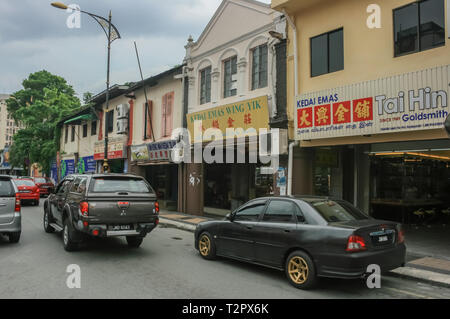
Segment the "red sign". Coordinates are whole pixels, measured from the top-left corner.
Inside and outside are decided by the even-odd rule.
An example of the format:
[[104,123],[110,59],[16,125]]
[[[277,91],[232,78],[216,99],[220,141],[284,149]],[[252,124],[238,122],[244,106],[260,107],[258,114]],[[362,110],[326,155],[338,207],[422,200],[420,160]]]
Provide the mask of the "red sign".
[[297,113],[298,119],[297,124],[298,122],[298,128],[301,128],[312,127],[313,123],[313,115],[312,108],[310,107],[308,108],[298,109]]
[[317,126],[321,126],[330,125],[331,123],[331,106],[332,105],[329,104],[325,105],[320,105],[315,107],[314,110],[314,125]]
[[356,122],[365,121],[369,121],[373,120],[373,99],[371,96],[370,98],[366,98],[357,100],[353,100],[353,121]]
[[[109,151],[108,154],[108,159],[119,159],[124,158],[122,149],[121,151]],[[104,158],[104,153],[96,153],[98,154],[94,154],[94,160],[103,160]]]
[[344,101],[346,102],[342,102],[333,104],[333,124],[338,124],[347,123],[351,122],[351,101]]

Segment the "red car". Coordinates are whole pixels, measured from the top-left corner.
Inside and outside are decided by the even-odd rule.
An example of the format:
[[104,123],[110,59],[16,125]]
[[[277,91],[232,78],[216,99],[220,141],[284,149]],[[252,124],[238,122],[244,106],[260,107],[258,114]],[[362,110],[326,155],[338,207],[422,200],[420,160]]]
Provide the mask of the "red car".
[[17,186],[18,190],[17,196],[20,200],[22,204],[23,202],[27,201],[32,202],[35,206],[39,204],[40,195],[39,188],[34,182],[32,179],[14,179],[14,181]]
[[38,186],[41,198],[43,195],[47,195],[47,196],[51,193],[54,188],[54,185],[48,177],[35,177],[34,179],[34,183]]

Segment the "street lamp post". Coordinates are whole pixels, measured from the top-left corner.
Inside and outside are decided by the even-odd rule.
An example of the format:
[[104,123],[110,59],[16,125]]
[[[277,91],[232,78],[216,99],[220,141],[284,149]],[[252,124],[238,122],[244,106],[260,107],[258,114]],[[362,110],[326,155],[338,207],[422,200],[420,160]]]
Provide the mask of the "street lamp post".
[[[111,23],[112,17],[111,10],[109,13],[108,20],[100,16],[78,9],[74,9],[86,14],[90,16],[99,23],[105,33],[108,42],[107,49],[107,62],[106,99],[106,110],[110,109],[109,108],[109,98],[110,76],[110,54],[111,44],[115,39],[120,39],[120,35],[118,29]],[[105,142],[103,169],[105,173],[109,171],[108,156],[108,129],[106,121],[106,111],[104,118],[105,128]],[[66,10],[69,6],[59,2],[55,2],[50,4],[57,8]]]

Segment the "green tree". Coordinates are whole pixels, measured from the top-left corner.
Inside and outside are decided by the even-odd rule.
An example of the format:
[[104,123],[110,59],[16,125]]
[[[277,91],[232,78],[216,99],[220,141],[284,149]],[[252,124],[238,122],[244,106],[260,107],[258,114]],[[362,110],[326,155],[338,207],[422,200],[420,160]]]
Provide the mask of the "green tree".
[[52,74],[44,70],[29,75],[28,79],[24,80],[22,84],[24,89],[16,92],[6,101],[8,110],[16,122],[25,126],[14,135],[10,155],[12,166],[27,166],[33,163],[37,163],[42,171],[48,174],[50,170],[50,163],[59,148],[60,132],[57,128],[57,123],[80,107],[80,101],[75,95],[73,88],[61,77]]

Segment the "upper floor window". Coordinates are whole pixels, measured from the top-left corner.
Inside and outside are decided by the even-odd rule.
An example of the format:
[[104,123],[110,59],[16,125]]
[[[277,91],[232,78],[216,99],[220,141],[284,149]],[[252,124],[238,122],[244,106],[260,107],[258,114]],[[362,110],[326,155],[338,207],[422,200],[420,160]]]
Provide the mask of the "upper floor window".
[[161,132],[162,137],[166,137],[171,135],[173,126],[173,112],[174,96],[174,92],[171,92],[164,95],[162,101],[162,127],[161,125],[162,130]]
[[207,67],[200,71],[200,104],[210,103],[211,99],[211,67]]
[[81,134],[83,134],[83,138],[87,137],[88,126],[87,124],[83,124],[82,129],[83,133]]
[[426,1],[415,2],[394,10],[394,37],[395,57],[407,54],[417,52],[445,45],[445,33],[444,0],[424,0]]
[[114,110],[112,110],[106,113],[106,122],[108,133],[114,132],[113,131],[114,127]]
[[144,103],[143,109],[144,111],[144,140],[153,138],[152,131],[153,133],[153,116],[154,118],[153,111],[153,101],[149,100],[148,103]]
[[91,124],[91,136],[96,135],[97,129],[97,121],[92,121]]
[[71,141],[72,143],[75,139],[75,126],[70,127],[72,128],[71,131]]
[[68,126],[66,126],[65,129],[65,143],[69,142],[68,141]]
[[252,90],[263,88],[267,86],[267,79],[268,75],[267,71],[268,65],[268,48],[266,44],[253,48],[252,53]]
[[224,61],[224,98],[237,95],[237,56],[234,56]]
[[313,77],[345,69],[344,68],[344,56],[343,33],[343,29],[339,29],[311,38],[310,42],[311,56],[311,77]]

